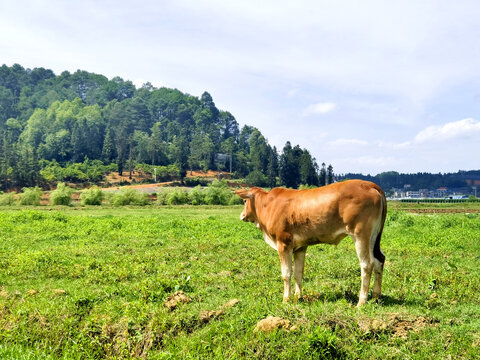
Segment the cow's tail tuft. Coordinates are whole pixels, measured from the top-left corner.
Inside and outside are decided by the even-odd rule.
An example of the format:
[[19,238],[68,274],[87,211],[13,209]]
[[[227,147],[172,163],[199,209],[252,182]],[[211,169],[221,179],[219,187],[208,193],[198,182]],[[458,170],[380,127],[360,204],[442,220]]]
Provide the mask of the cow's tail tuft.
[[385,256],[381,250],[380,247],[380,242],[383,230],[387,212],[387,203],[386,199],[385,194],[381,188],[377,186],[375,188],[379,193],[381,197],[382,205],[382,216],[379,231],[376,237],[373,252],[374,257],[378,260],[379,260],[383,265],[385,261]]

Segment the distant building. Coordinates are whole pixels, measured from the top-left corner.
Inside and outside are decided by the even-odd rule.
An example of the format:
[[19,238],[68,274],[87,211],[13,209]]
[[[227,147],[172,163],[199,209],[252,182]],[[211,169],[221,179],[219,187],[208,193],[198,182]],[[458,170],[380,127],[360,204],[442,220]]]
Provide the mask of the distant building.
[[432,195],[430,195],[434,198],[444,198],[447,194],[448,188],[444,187],[442,187],[432,191]]
[[407,197],[410,198],[420,198],[421,196],[420,192],[418,191],[407,191],[406,194]]

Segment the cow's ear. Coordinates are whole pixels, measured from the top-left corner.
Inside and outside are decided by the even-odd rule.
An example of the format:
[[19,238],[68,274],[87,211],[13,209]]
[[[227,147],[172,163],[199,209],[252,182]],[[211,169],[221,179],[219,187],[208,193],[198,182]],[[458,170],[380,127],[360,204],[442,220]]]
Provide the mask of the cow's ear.
[[240,189],[235,191],[235,193],[243,199],[250,199],[254,197],[254,194],[250,193],[250,191],[248,190],[243,189]]

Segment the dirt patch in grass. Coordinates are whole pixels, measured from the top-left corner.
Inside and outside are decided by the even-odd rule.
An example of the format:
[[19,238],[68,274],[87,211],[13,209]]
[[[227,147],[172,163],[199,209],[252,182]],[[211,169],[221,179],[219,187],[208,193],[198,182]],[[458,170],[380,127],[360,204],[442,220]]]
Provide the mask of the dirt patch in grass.
[[269,333],[277,329],[282,329],[289,330],[291,325],[289,320],[278,317],[270,316],[266,318],[259,321],[256,326],[254,330],[255,334],[256,333],[260,331],[265,333]]
[[418,332],[427,327],[437,326],[435,325],[439,322],[436,320],[421,316],[412,319],[404,318],[399,314],[390,314],[388,319],[385,320],[381,319],[360,319],[357,323],[360,331],[366,334],[377,335],[386,332],[391,333],[395,337],[404,338],[406,339],[410,331]]
[[54,289],[52,293],[52,297],[65,295],[67,294],[66,290],[62,289]]
[[167,298],[164,303],[165,306],[171,311],[175,310],[179,304],[183,303],[187,303],[191,300],[185,295],[183,291],[179,291],[175,293],[167,297]]
[[210,310],[202,311],[199,316],[200,322],[204,324],[205,324],[216,318],[217,318],[225,314],[226,311],[236,305],[240,301],[237,299],[233,299],[228,302],[222,305],[222,306],[215,310]]
[[[129,327],[128,320],[124,317],[119,323],[105,323],[101,328],[93,330],[90,336],[101,344],[106,357],[119,358],[124,358],[126,351],[133,358],[146,358],[148,351],[153,348],[158,347],[162,341],[163,335],[161,332],[153,330],[153,321],[151,321],[143,327],[139,327],[133,328]],[[142,334],[140,336],[132,337],[132,333]]]
[[474,339],[472,343],[472,347],[480,347],[480,335],[474,335]]
[[314,293],[310,294],[304,294],[301,299],[302,300],[307,303],[311,303],[319,301],[321,297],[321,294],[317,293]]

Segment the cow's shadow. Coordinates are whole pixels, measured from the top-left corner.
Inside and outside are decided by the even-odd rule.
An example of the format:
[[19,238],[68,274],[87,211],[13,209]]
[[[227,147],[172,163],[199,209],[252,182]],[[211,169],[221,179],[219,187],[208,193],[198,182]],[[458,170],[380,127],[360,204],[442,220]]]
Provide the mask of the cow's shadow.
[[[353,306],[357,305],[359,298],[357,293],[353,291],[348,290],[344,291],[337,291],[324,296],[320,294],[316,294],[316,296],[304,295],[300,301],[308,303],[311,302],[322,300],[326,302],[336,302],[341,300],[345,300]],[[416,305],[423,305],[422,301],[416,301],[408,300],[401,298],[396,298],[389,295],[381,295],[380,299],[372,299],[371,292],[367,303],[375,303],[381,306],[385,307],[403,305],[407,306]]]
[[409,300],[402,298],[395,298],[391,296],[387,295],[382,295],[380,299],[379,298],[378,303],[384,306],[394,306],[399,305],[414,306],[423,305],[423,304],[422,300]]

